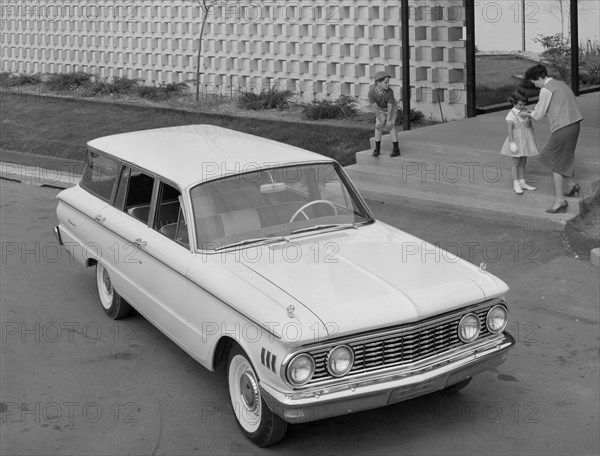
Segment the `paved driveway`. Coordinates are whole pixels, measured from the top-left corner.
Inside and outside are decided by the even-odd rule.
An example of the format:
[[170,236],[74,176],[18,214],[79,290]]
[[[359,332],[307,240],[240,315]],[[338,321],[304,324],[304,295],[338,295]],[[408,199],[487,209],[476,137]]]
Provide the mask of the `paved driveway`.
[[[138,315],[116,322],[107,319],[96,296],[94,271],[82,269],[59,249],[52,235],[56,189],[0,181],[1,289],[1,454],[60,454],[101,455],[267,454],[273,451],[256,448],[239,433],[230,408],[222,372],[209,373]],[[276,451],[282,454],[599,454],[599,396],[598,269],[565,253],[561,235],[457,218],[443,213],[427,214],[408,207],[372,206],[377,217],[441,245],[478,264],[485,260],[487,268],[510,283],[511,330],[518,342],[503,366],[475,378],[469,387],[455,396],[436,394],[381,409],[292,427]]]

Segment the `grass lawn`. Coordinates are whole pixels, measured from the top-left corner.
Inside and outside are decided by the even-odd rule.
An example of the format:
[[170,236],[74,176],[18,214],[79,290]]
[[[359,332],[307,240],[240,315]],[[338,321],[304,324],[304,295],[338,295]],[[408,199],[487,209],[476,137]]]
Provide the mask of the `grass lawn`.
[[[539,62],[516,56],[510,55],[478,55],[476,58],[476,103],[477,107],[486,107],[492,105],[503,103],[508,103],[508,98],[513,91],[519,86],[520,80],[512,76],[515,75],[524,75],[527,69]],[[528,93],[530,97],[538,95],[538,89],[529,89]]]
[[538,62],[523,58],[510,55],[476,55],[476,81],[477,85],[482,85],[491,87],[511,84],[518,85],[520,81],[512,77],[514,75],[524,75],[526,70],[532,66],[537,64]]
[[343,165],[355,164],[355,153],[369,148],[369,139],[373,133],[369,130],[295,123],[255,118],[243,118],[220,115],[171,111],[164,109],[102,103],[64,98],[52,98],[23,94],[10,94],[5,92],[0,95],[2,99],[0,117],[2,132],[0,139],[0,149],[80,160],[84,158],[86,142],[97,137],[124,132],[171,126],[193,124],[211,124],[272,139],[303,148],[336,159]]

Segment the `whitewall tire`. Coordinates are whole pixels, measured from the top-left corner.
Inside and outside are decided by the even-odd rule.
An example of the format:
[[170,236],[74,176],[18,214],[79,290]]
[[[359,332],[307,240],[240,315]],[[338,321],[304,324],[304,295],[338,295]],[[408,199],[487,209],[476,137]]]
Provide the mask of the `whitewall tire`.
[[99,297],[104,311],[113,319],[117,319],[125,317],[130,313],[131,309],[130,305],[120,296],[114,288],[108,270],[99,261],[96,266],[96,278]]
[[235,417],[244,435],[257,445],[262,447],[274,444],[284,437],[287,427],[287,423],[277,416],[269,409],[260,392],[258,376],[244,351],[236,344],[232,349],[228,358],[227,375],[230,398]]

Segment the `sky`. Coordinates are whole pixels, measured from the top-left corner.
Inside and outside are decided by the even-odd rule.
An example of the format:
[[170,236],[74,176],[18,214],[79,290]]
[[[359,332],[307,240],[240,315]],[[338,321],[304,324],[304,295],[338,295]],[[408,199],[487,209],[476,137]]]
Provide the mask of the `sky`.
[[[522,25],[521,18],[522,0],[475,0],[476,10],[476,45],[480,51],[509,51],[522,50]],[[563,0],[563,4],[566,11],[563,27],[561,28],[559,0],[525,0],[525,35],[526,39],[525,46],[525,51],[539,52],[543,50],[541,46],[532,40],[540,34],[545,36],[560,33],[564,27],[564,34],[569,34],[569,0]],[[600,33],[600,0],[579,0],[579,41],[588,39],[598,42]]]

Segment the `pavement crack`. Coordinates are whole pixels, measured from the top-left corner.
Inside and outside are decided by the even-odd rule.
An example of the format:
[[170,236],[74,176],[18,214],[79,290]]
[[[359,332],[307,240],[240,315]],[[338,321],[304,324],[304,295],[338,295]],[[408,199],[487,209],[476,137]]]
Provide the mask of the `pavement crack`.
[[161,441],[163,428],[162,409],[161,402],[162,401],[158,400],[158,411],[160,426],[157,441],[151,453],[152,456],[155,456]]

